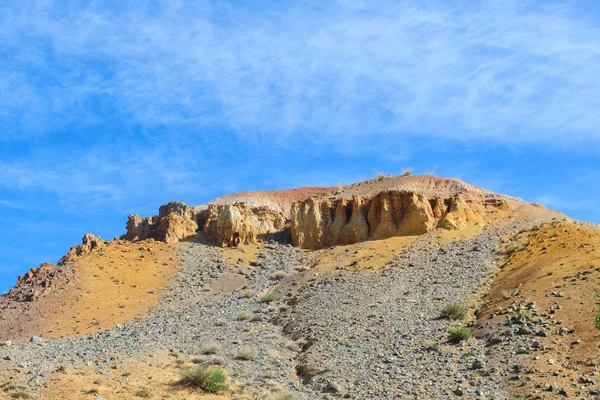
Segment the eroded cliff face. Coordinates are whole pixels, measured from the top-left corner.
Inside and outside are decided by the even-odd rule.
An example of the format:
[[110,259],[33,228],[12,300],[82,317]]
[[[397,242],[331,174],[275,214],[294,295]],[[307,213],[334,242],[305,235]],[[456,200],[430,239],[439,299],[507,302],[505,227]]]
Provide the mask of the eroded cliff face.
[[136,240],[153,239],[170,243],[175,243],[202,232],[209,238],[214,239],[219,246],[226,247],[254,243],[267,234],[281,231],[284,227],[286,220],[282,213],[263,207],[252,208],[243,203],[239,203],[227,205],[211,205],[202,210],[187,205],[181,202],[172,202],[160,207],[159,214],[155,216],[143,218],[138,215],[130,215],[127,224],[127,232],[122,238],[126,240]]
[[215,238],[218,246],[225,247],[251,244],[262,238],[267,234],[281,231],[284,227],[286,220],[283,214],[265,207],[261,207],[251,208],[243,203],[237,203],[232,205],[224,205],[210,206],[203,216],[205,218],[201,223],[203,227],[203,233],[209,237]]
[[176,243],[185,238],[194,235],[198,231],[197,216],[197,212],[194,207],[189,206],[182,202],[174,201],[160,207],[158,215],[144,218],[136,214],[130,215],[126,226],[127,232],[122,239],[131,240],[142,240],[151,238],[169,243]]
[[292,243],[303,248],[314,249],[340,244],[350,244],[369,239],[381,239],[395,236],[418,235],[425,233],[436,227],[443,229],[460,229],[485,223],[489,216],[499,210],[510,211],[511,207],[508,201],[501,199],[466,199],[460,196],[455,196],[448,198],[428,198],[418,193],[402,191],[385,191],[367,199],[357,196],[347,199],[310,199],[295,203],[291,210],[291,223]]
[[[277,233],[290,234],[283,230],[291,227],[292,244],[303,248],[314,249],[340,244],[350,244],[372,239],[382,239],[394,236],[421,235],[435,228],[457,230],[473,226],[482,226],[492,219],[508,215],[513,209],[524,202],[471,186],[459,181],[432,177],[409,177],[375,181],[367,181],[345,187],[335,193],[327,188],[323,191],[311,190],[315,197],[302,198],[305,192],[292,191],[298,200],[289,206],[291,197],[277,192],[269,192],[266,200],[257,193],[243,194],[231,198],[247,198],[249,202],[239,201],[228,203],[209,203],[202,207],[192,207],[180,202],[172,202],[160,207],[159,215],[143,218],[138,215],[131,215],[127,223],[127,234],[121,238],[129,240],[153,239],[170,243],[176,243],[201,232],[222,247],[245,245],[255,243],[269,235]],[[260,198],[269,205],[256,205]],[[277,205],[280,199],[283,205]]]

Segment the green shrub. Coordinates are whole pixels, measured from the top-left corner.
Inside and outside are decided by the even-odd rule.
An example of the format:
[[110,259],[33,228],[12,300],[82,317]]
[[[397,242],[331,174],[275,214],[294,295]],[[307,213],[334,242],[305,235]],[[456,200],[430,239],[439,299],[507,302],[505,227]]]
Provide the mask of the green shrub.
[[269,398],[269,400],[302,400],[304,397],[299,394],[294,392],[285,391],[274,395]]
[[446,319],[457,320],[464,317],[466,313],[466,309],[462,305],[456,304],[448,304],[441,310],[440,315],[440,319]]
[[459,342],[468,340],[471,336],[471,332],[469,328],[460,327],[456,327],[449,330],[448,337],[448,341],[452,343],[459,343]]
[[31,397],[32,396],[28,393],[22,390],[17,390],[10,394],[10,398],[17,399],[30,399]]
[[243,347],[240,351],[238,357],[239,359],[247,361],[253,360],[256,356],[256,349],[252,347]]
[[184,385],[199,388],[209,393],[213,393],[228,389],[227,378],[227,373],[219,367],[198,365],[194,367],[181,370],[181,376],[180,383]]
[[148,398],[152,397],[152,392],[147,388],[141,388],[137,390],[136,389],[135,396],[142,398]]
[[213,342],[203,345],[203,346],[201,350],[202,354],[208,355],[211,354],[216,354],[221,351],[221,345],[218,343]]
[[251,319],[253,314],[248,311],[242,311],[238,313],[236,319],[239,321],[246,321]]
[[268,293],[261,297],[260,301],[265,303],[269,303],[271,302],[280,300],[281,296],[279,294],[275,293]]

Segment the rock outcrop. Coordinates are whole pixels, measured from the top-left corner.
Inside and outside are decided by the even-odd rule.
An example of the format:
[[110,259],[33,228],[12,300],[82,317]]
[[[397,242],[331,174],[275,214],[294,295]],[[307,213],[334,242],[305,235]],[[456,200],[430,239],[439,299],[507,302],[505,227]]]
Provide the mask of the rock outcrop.
[[194,207],[189,206],[182,202],[174,201],[160,207],[158,216],[149,217],[143,218],[136,214],[130,215],[126,226],[128,232],[122,237],[127,240],[142,240],[151,238],[169,243],[176,243],[185,238],[196,234],[198,228],[197,219],[198,213]]
[[283,214],[265,207],[261,207],[251,208],[243,203],[237,203],[232,205],[226,205],[210,206],[205,212],[204,217],[201,222],[203,227],[203,233],[207,236],[216,239],[217,245],[223,247],[235,246],[254,243],[268,234],[277,232],[282,230],[286,222]]
[[199,207],[193,207],[181,202],[172,202],[160,207],[159,215],[143,218],[138,215],[130,215],[127,224],[127,233],[121,239],[134,240],[153,239],[170,243],[175,243],[199,233],[214,240],[221,247],[245,245],[257,242],[271,234],[280,233],[288,235],[287,226],[291,227],[292,243],[303,248],[315,249],[340,244],[350,244],[370,239],[381,239],[394,236],[419,235],[436,228],[455,230],[482,224],[494,214],[512,209],[514,201],[510,198],[474,187],[458,180],[423,176],[419,177],[401,177],[361,182],[343,187],[334,192],[331,188],[307,188],[284,191],[244,192],[222,197]]
[[251,207],[243,203],[220,205],[209,205],[205,210],[189,206],[181,202],[172,202],[160,207],[159,214],[155,216],[143,218],[138,215],[130,215],[127,224],[127,233],[121,238],[127,240],[142,240],[150,238],[168,243],[175,243],[202,232],[207,237],[216,241],[217,245],[224,247],[242,245],[254,243],[269,233],[281,231],[286,223],[286,219],[282,213],[266,207]]
[[498,209],[506,211],[511,209],[509,203],[502,199],[467,199],[458,195],[447,198],[428,198],[420,193],[404,191],[384,191],[371,198],[356,196],[351,198],[329,199],[309,199],[293,204],[291,211],[291,223],[292,243],[303,248],[316,249],[338,244],[350,244],[369,239],[381,239],[395,236],[418,235],[425,233],[436,227],[444,229],[462,229],[468,226],[483,224],[490,213]]
[[98,236],[88,233],[83,236],[81,245],[74,246],[70,248],[69,252],[59,260],[58,265],[62,265],[67,262],[72,261],[83,255],[88,254],[94,250],[103,248],[105,246],[105,242]]
[[51,287],[54,281],[58,268],[54,264],[48,263],[42,263],[39,268],[33,268],[25,274],[17,278],[17,283],[14,288],[11,289],[7,295],[8,298],[14,301],[21,302],[30,302],[36,300],[43,291]]

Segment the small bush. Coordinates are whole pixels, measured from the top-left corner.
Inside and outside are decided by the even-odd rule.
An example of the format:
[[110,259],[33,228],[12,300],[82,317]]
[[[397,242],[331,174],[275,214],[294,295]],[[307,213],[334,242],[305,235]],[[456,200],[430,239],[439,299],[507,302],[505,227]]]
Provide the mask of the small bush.
[[6,391],[14,390],[17,389],[17,385],[13,382],[15,381],[7,381],[2,384],[0,384],[0,388],[1,388]]
[[238,358],[242,360],[248,361],[253,360],[256,356],[256,349],[252,347],[247,346],[242,348],[239,353]]
[[228,325],[228,321],[226,319],[222,318],[220,319],[218,319],[215,324],[217,325],[215,326],[226,326]]
[[143,398],[150,398],[152,395],[150,389],[146,388],[139,388],[135,393],[134,392],[135,396]]
[[470,329],[463,327],[457,327],[449,330],[448,337],[448,341],[452,343],[459,343],[459,342],[468,340],[471,336],[471,332]]
[[284,346],[289,350],[295,352],[300,352],[300,348],[299,344],[295,341],[290,341]]
[[31,397],[32,396],[28,393],[22,390],[18,390],[8,395],[11,397],[9,398],[18,399],[30,399]]
[[280,300],[281,296],[279,294],[275,293],[268,293],[261,297],[260,301],[264,303],[269,303],[271,302]]
[[253,314],[248,311],[242,311],[238,313],[236,319],[239,321],[246,321],[251,319]]
[[304,398],[304,397],[299,394],[294,392],[285,391],[280,393],[273,395],[268,399],[271,400],[300,400]]
[[219,343],[211,342],[213,343],[208,343],[203,346],[201,350],[202,354],[208,355],[211,354],[216,354],[221,351],[222,347]]
[[227,373],[222,369],[218,367],[197,365],[195,367],[182,370],[181,375],[180,383],[184,385],[199,388],[207,392],[212,393],[228,389],[227,378]]
[[406,168],[405,168],[401,171],[401,175],[404,176],[408,176],[412,175],[412,168],[410,167]]
[[287,277],[288,275],[286,271],[277,271],[272,275],[272,279],[277,280],[281,280]]
[[377,173],[376,175],[376,179],[377,181],[381,181],[385,179],[385,175],[381,173]]
[[464,317],[466,313],[465,309],[462,305],[456,304],[449,304],[444,307],[440,313],[440,319],[446,319],[457,320]]
[[250,289],[247,289],[242,292],[242,297],[246,298],[250,298],[254,297],[254,291]]

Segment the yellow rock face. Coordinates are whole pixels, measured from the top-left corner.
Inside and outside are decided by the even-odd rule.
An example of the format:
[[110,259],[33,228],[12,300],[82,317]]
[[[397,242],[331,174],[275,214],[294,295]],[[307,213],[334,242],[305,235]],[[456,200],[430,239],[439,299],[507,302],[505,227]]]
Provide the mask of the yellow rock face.
[[310,199],[295,203],[291,209],[291,223],[292,243],[303,248],[316,249],[339,244],[350,244],[369,239],[383,239],[395,236],[407,236],[424,234],[436,227],[443,229],[457,230],[484,223],[491,215],[499,210],[510,211],[511,207],[506,201],[467,200],[459,196],[448,198],[428,198],[423,194],[405,191],[384,191],[371,198],[363,198],[355,195],[350,199]]

